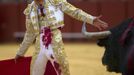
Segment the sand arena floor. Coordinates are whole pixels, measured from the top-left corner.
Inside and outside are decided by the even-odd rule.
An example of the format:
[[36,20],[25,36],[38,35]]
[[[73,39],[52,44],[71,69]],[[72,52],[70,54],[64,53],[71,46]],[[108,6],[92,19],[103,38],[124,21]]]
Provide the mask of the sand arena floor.
[[[102,65],[101,60],[102,57],[104,52],[104,48],[100,47],[99,48],[96,44],[92,43],[65,43],[65,48],[68,58],[70,65],[70,67],[71,75],[121,75],[116,73],[111,73],[107,72],[104,66]],[[11,59],[9,58],[14,58],[15,55],[18,48],[19,48],[19,44],[14,43],[12,44],[0,44],[0,60]],[[31,56],[34,50],[34,46],[32,45],[29,49],[27,53],[26,52],[26,56]]]

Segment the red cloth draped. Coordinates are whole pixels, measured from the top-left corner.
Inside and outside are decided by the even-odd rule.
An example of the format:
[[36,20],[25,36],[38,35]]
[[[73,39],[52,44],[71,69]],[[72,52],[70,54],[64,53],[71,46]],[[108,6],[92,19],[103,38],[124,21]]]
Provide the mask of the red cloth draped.
[[[19,60],[18,61],[15,65],[14,59],[2,60],[0,62],[0,75],[30,75],[30,65],[31,57],[25,57]],[[48,61],[45,73],[44,75],[56,75],[56,74],[55,70],[54,70],[52,65],[51,65],[50,61]]]

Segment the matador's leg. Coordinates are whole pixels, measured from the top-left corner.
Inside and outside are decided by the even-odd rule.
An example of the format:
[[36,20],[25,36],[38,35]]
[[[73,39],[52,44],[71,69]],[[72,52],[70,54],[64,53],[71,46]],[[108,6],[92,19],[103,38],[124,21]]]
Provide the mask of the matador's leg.
[[66,55],[64,48],[64,45],[62,40],[61,31],[57,29],[53,31],[52,30],[53,36],[52,41],[53,51],[54,49],[54,54],[57,60],[57,62],[60,66],[61,72],[62,75],[70,75],[69,66],[69,64],[67,60]]
[[44,51],[41,47],[40,42],[39,41],[41,40],[36,40],[35,51],[32,58],[30,70],[30,75],[44,75],[46,67],[46,65],[48,61],[48,59]]
[[47,55],[41,55],[39,54],[35,61],[34,61],[32,69],[32,75],[44,75],[46,67],[46,65],[48,61],[47,57],[45,56]]

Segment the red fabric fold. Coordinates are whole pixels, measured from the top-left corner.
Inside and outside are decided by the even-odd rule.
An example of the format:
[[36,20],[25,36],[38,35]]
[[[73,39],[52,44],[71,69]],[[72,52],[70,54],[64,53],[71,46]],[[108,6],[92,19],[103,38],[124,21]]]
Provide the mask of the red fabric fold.
[[[2,60],[0,62],[0,75],[30,75],[30,67],[31,57],[25,57],[19,60],[18,61],[16,64],[14,61],[14,59]],[[49,60],[46,67],[46,70],[44,75],[56,75],[56,73],[53,67],[50,62]]]

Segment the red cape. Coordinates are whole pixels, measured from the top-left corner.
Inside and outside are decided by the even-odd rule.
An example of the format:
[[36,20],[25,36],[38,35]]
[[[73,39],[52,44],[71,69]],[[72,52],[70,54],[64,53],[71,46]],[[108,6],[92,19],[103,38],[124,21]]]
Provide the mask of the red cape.
[[[18,61],[16,64],[14,61],[14,59],[2,60],[0,62],[0,73],[1,71],[0,75],[30,75],[30,65],[31,57],[25,57],[19,60]],[[55,70],[54,70],[52,65],[51,65],[50,61],[48,61],[46,70],[44,75],[56,75],[56,74]]]

